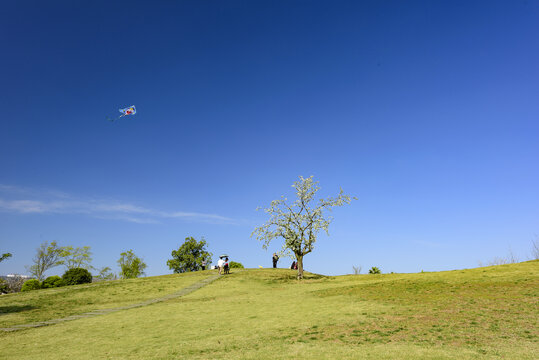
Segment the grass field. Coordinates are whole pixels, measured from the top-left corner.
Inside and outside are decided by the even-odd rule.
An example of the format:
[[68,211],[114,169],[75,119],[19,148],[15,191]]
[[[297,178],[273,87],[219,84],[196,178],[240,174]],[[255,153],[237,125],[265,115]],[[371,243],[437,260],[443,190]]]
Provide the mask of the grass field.
[[93,310],[106,309],[128,305],[172,293],[203,279],[210,274],[200,272],[180,275],[170,275],[147,278],[100,282],[90,284],[32,291],[0,296],[0,328],[8,327],[12,325],[32,323],[81,314]]
[[[82,319],[45,327],[0,334],[1,347],[0,358],[24,359],[212,359],[221,357],[231,359],[458,359],[539,359],[539,260],[524,263],[466,270],[432,273],[372,275],[354,275],[331,277],[309,274],[304,281],[298,282],[291,270],[252,269],[234,273],[186,296],[161,303],[92,318]],[[78,291],[93,302],[72,301],[69,306],[64,306],[64,297],[49,290],[0,297],[0,324],[28,322],[53,316],[80,313],[102,306],[115,307],[126,302],[126,293],[139,296],[158,297],[204,278],[209,272],[175,275],[116,282],[71,290],[65,294],[78,299]],[[108,294],[99,302],[103,290]]]

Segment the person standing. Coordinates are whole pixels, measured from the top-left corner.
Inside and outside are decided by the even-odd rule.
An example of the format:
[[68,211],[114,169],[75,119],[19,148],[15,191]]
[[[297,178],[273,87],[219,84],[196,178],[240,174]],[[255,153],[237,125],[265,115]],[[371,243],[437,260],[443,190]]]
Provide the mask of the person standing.
[[277,263],[279,259],[279,256],[275,253],[274,253],[272,258],[273,264],[273,268],[276,268],[277,267]]
[[201,264],[202,270],[204,271],[206,267],[206,260],[203,260]]
[[217,265],[218,265],[218,269],[219,275],[221,275],[223,270],[224,264],[225,263],[223,259],[224,258],[219,258]]

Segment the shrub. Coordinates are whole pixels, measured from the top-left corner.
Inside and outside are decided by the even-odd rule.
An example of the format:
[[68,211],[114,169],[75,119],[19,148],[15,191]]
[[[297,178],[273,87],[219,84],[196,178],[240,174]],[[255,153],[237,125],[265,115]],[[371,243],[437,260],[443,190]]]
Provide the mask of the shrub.
[[9,287],[7,282],[2,279],[0,279],[0,294],[8,293],[9,291]]
[[68,270],[63,274],[62,278],[65,285],[74,285],[88,283],[92,283],[92,277],[91,273],[87,270],[82,268],[74,268]]
[[241,263],[232,261],[229,263],[229,267],[232,268],[244,268],[244,267]]
[[381,274],[381,270],[377,267],[373,267],[369,270],[369,274]]
[[36,290],[41,288],[41,284],[40,284],[39,280],[35,279],[30,279],[26,281],[25,281],[22,286],[21,291],[27,291]]
[[54,275],[56,276],[51,276],[46,278],[43,282],[42,284],[42,288],[53,288],[60,287],[65,285],[63,280],[61,277]]

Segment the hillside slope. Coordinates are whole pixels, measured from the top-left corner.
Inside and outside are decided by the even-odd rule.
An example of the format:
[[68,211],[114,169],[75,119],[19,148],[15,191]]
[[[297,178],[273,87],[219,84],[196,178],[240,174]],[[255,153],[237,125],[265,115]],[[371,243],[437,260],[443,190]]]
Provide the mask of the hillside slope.
[[357,275],[330,277],[308,274],[306,281],[297,282],[291,270],[251,269],[234,273],[184,297],[153,305],[88,319],[83,319],[47,327],[0,334],[4,350],[0,356],[11,358],[46,359],[72,358],[95,359],[210,359],[224,356],[230,359],[271,359],[300,358],[329,359],[341,358],[350,359],[539,359],[538,330],[539,260],[524,263],[457,271],[413,274]]
[[209,276],[208,271],[195,273],[168,275],[134,279],[108,281],[72,286],[2,295],[0,299],[0,328],[5,328],[14,325],[25,324],[82,314],[89,311],[107,309],[129,305],[175,292]]

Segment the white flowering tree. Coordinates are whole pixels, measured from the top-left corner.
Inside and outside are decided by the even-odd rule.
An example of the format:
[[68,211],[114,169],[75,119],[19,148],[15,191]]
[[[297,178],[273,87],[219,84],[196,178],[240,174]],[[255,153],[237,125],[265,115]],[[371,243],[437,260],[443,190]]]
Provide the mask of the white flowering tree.
[[313,250],[317,235],[321,229],[329,235],[328,228],[333,218],[327,215],[327,211],[331,211],[332,207],[347,205],[353,200],[358,199],[344,194],[342,189],[337,197],[315,200],[315,195],[319,191],[318,182],[313,181],[313,176],[306,178],[300,176],[299,181],[294,182],[292,186],[296,191],[296,201],[289,203],[287,197],[282,196],[281,199],[272,201],[269,207],[263,210],[270,215],[270,219],[264,224],[254,230],[251,236],[255,236],[259,241],[263,241],[263,248],[267,249],[272,240],[278,238],[284,239],[281,255],[289,256],[296,259],[298,267],[298,279],[303,278],[303,257]]

